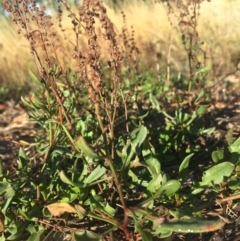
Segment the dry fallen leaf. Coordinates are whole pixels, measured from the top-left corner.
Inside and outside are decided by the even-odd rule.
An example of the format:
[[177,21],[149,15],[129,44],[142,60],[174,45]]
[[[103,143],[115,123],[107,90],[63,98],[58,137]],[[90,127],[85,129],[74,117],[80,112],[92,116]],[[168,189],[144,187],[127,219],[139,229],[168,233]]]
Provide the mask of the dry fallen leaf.
[[4,222],[5,218],[4,214],[0,211],[0,232],[3,232],[4,230]]
[[60,216],[66,212],[67,213],[77,213],[76,209],[69,204],[64,202],[60,202],[58,203],[54,203],[46,206],[51,214],[51,215],[56,216]]

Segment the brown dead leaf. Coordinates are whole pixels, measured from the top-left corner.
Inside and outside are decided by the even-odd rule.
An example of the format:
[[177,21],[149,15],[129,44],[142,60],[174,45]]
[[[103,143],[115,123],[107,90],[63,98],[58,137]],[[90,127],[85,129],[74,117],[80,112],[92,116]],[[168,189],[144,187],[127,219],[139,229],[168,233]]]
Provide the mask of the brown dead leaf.
[[46,206],[51,214],[51,215],[56,216],[60,216],[65,213],[77,213],[76,209],[69,204],[64,202],[60,202],[58,203],[54,203]]
[[3,232],[4,230],[4,222],[5,218],[4,214],[0,211],[0,232]]

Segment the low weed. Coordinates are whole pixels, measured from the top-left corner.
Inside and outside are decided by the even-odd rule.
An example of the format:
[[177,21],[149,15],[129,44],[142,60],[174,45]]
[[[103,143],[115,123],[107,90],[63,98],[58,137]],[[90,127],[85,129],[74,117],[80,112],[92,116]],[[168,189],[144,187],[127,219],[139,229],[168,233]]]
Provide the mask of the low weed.
[[[14,174],[0,170],[1,220],[0,230],[2,233],[1,240],[81,240],[157,240],[168,237],[175,233],[199,233],[216,231],[226,223],[218,218],[209,219],[204,209],[199,208],[200,204],[209,203],[209,208],[217,204],[214,201],[220,193],[228,191],[232,194],[237,193],[239,180],[237,172],[240,154],[239,139],[234,141],[230,132],[225,149],[213,151],[211,166],[207,169],[195,167],[199,152],[203,153],[204,158],[210,154],[205,142],[215,128],[203,121],[207,116],[209,97],[204,85],[208,70],[202,64],[196,67],[192,61],[201,50],[198,39],[194,42],[197,35],[197,22],[191,28],[191,34],[182,33],[184,47],[189,57],[189,78],[170,76],[174,80],[166,84],[166,74],[141,73],[138,67],[139,51],[134,40],[134,30],[128,30],[126,25],[119,36],[102,2],[98,0],[86,0],[78,7],[78,13],[74,13],[66,1],[61,1],[58,10],[58,20],[62,35],[58,35],[50,17],[33,1],[15,1],[5,0],[4,5],[18,27],[20,32],[27,40],[39,72],[29,71],[32,81],[36,82],[39,88],[29,97],[22,98],[23,103],[28,107],[30,118],[39,123],[45,131],[45,135],[36,137],[36,144],[31,147],[35,155],[28,155],[25,149],[20,148]],[[76,68],[72,70],[64,59],[66,49],[62,49],[60,38],[64,38],[69,41],[62,25],[62,15],[64,11],[68,14],[75,36],[75,42],[69,42],[71,46],[70,51]],[[103,39],[109,52],[102,59],[102,47],[98,39]],[[84,50],[80,47],[82,35],[87,38]],[[200,1],[192,1],[197,9]],[[126,18],[123,12],[123,18],[126,23]],[[100,31],[96,26],[101,25]]]

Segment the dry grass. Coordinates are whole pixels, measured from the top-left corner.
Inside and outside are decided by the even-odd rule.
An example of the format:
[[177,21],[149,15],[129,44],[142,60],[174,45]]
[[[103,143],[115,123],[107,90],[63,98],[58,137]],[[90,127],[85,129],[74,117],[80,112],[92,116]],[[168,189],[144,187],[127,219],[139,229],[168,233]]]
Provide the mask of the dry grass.
[[[171,66],[174,71],[187,71],[187,57],[181,43],[180,33],[172,28],[168,20],[166,9],[163,4],[147,4],[137,0],[127,1],[122,7],[127,18],[127,23],[129,34],[131,36],[131,26],[134,26],[134,36],[143,58],[149,60],[143,64],[153,67],[155,67],[156,62],[156,53],[159,53],[161,66],[166,66],[167,59],[170,55],[170,62]],[[201,6],[201,14],[199,18],[198,32],[201,39],[205,42],[204,49],[206,52],[209,64],[212,68],[210,79],[216,80],[228,73],[235,71],[235,66],[240,50],[239,46],[240,40],[240,33],[237,28],[240,24],[240,6],[237,1],[217,0],[212,0],[212,2],[205,1]],[[0,20],[0,46],[1,50],[0,55],[0,80],[2,84],[10,87],[25,86],[29,83],[28,71],[35,68],[33,62],[28,46],[27,41],[20,35],[18,35],[14,24],[2,17]],[[114,24],[119,34],[121,34],[121,30],[123,26],[123,19],[120,9],[116,13],[113,9],[107,8],[108,15]],[[68,38],[74,40],[75,36],[72,30],[71,20],[67,16],[63,16],[63,27]],[[72,54],[70,50],[72,47],[69,41],[65,41],[65,51],[63,61],[72,67],[74,63],[67,61],[67,59],[71,60]],[[107,53],[105,46],[101,46],[103,53]],[[169,46],[171,40],[171,53],[169,53]],[[81,43],[84,48],[84,39]],[[60,32],[61,28],[56,28]],[[57,26],[57,20],[54,20]]]

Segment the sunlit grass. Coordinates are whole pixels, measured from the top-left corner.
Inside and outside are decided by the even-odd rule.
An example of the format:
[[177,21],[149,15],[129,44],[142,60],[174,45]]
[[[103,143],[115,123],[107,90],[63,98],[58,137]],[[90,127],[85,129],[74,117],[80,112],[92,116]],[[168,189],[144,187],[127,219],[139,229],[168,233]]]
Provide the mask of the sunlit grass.
[[[141,52],[143,59],[143,63],[154,68],[156,64],[156,53],[161,54],[160,62],[160,66],[164,69],[168,60],[172,69],[176,72],[180,71],[187,72],[187,56],[181,44],[181,34],[177,30],[172,28],[168,20],[164,4],[147,4],[142,1],[134,0],[127,1],[122,7],[126,16],[128,29],[131,38],[131,26],[133,26],[135,41]],[[239,53],[240,33],[238,30],[240,23],[240,6],[238,1],[216,0],[209,2],[204,2],[201,6],[201,14],[199,18],[198,32],[200,38],[204,43],[203,49],[206,53],[208,63],[212,69],[209,77],[215,80],[225,74],[235,70],[235,66]],[[16,88],[16,86],[24,87],[26,84],[30,84],[28,74],[29,69],[36,70],[27,42],[22,35],[17,35],[17,28],[12,22],[3,17],[0,20],[0,49],[0,80],[2,85]],[[75,42],[75,37],[70,19],[64,16],[63,22],[63,26],[68,39],[63,42],[65,52],[60,56],[61,61],[74,68],[75,63],[71,59],[73,48],[69,40]],[[108,15],[115,25],[118,33],[121,34],[121,30],[123,26],[123,21],[121,9],[115,10],[108,8]],[[108,52],[102,47],[103,56]],[[56,27],[57,30],[60,34],[60,28]],[[84,41],[81,41],[81,45],[84,46]],[[53,21],[57,22],[54,16]],[[169,50],[171,45],[171,53]]]

